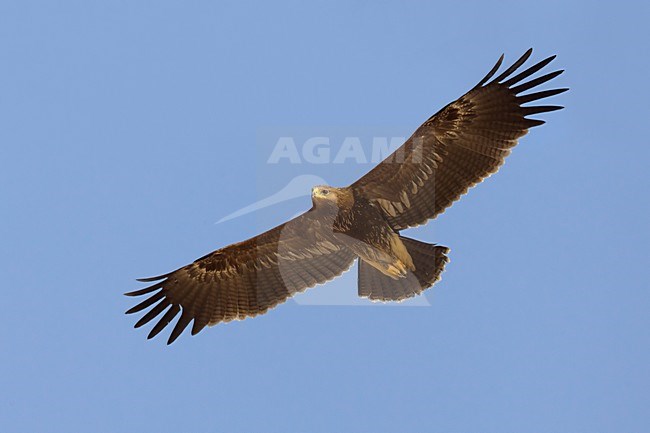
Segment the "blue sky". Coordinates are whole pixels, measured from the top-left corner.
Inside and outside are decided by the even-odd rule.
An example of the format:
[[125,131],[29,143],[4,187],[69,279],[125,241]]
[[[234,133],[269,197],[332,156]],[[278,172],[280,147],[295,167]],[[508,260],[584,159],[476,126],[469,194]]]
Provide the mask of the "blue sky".
[[[648,159],[648,5],[641,2],[457,2],[446,5],[429,2],[185,2],[5,1],[0,4],[0,266],[3,298],[0,333],[0,427],[3,432],[121,431],[196,432],[422,432],[643,432],[649,426],[650,338]],[[336,185],[348,184],[372,167],[372,163],[316,164],[266,163],[280,135],[325,135],[334,150],[346,134],[364,137],[409,135],[422,121],[475,84],[503,51],[511,62],[532,45],[535,60],[557,53],[556,67],[567,70],[556,82],[572,91],[553,99],[568,108],[542,116],[549,122],[524,138],[503,169],[430,224],[407,235],[450,246],[452,261],[439,284],[425,297],[429,306],[388,308],[328,304],[328,289],[355,298],[355,277],[313,290],[259,318],[209,329],[192,338],[185,335],[168,348],[161,337],[150,342],[123,312],[133,303],[121,293],[141,287],[134,279],[170,271],[218,247],[250,237],[309,207],[309,198],[300,197],[218,225],[221,218],[280,190],[298,175],[314,175]]]

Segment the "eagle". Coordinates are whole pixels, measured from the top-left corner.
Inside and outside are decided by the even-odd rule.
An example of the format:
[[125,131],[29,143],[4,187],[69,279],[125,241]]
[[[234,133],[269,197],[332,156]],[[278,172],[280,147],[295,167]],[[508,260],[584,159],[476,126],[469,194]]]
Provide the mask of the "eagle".
[[173,343],[192,321],[191,335],[195,335],[207,326],[260,315],[306,289],[326,282],[346,272],[358,260],[358,295],[374,301],[400,301],[420,294],[438,281],[448,261],[449,248],[409,238],[401,234],[402,230],[423,224],[441,214],[472,187],[497,171],[518,141],[530,129],[546,122],[527,116],[559,110],[561,106],[528,104],[565,92],[567,87],[524,93],[557,77],[564,70],[558,70],[530,79],[532,75],[546,67],[556,56],[551,56],[519,72],[533,52],[530,48],[513,64],[495,77],[503,62],[503,54],[482,80],[461,97],[447,105],[423,123],[402,146],[357,181],[346,187],[314,186],[311,193],[312,205],[306,212],[253,238],[221,248],[169,273],[137,280],[151,285],[124,295],[148,297],[125,313],[132,314],[150,308],[134,325],[138,328],[161,316],[149,333],[148,338],[156,336],[179,315],[166,344]]

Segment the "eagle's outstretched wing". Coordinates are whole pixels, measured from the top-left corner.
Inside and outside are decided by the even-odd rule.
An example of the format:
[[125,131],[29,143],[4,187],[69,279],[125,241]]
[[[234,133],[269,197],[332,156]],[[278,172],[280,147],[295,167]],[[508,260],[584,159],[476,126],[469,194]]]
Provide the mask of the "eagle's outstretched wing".
[[211,253],[182,268],[164,275],[139,281],[156,283],[146,288],[127,293],[128,296],[150,295],[147,299],[130,309],[127,314],[141,311],[155,304],[136,324],[137,328],[162,315],[147,337],[153,338],[180,313],[179,318],[169,337],[168,344],[172,343],[194,319],[192,334],[196,334],[206,326],[258,315],[283,302],[293,295],[317,284],[324,283],[349,269],[356,257],[352,252],[332,242],[332,231],[325,221],[311,210],[292,220],[249,240],[231,245]]
[[561,74],[562,70],[549,73],[522,83],[526,79],[550,63],[556,56],[550,57],[513,76],[516,70],[525,63],[532,53],[532,48],[510,67],[494,79],[489,81],[501,66],[503,55],[489,73],[472,89],[459,99],[446,106],[420,126],[406,142],[384,161],[352,185],[356,193],[378,203],[386,210],[390,225],[397,230],[422,224],[441,213],[473,186],[497,171],[520,138],[527,133],[529,128],[543,124],[542,120],[530,119],[526,116],[560,109],[564,107],[550,105],[524,106],[522,105],[561,93],[569,89],[553,89],[522,95],[526,91],[544,83]]

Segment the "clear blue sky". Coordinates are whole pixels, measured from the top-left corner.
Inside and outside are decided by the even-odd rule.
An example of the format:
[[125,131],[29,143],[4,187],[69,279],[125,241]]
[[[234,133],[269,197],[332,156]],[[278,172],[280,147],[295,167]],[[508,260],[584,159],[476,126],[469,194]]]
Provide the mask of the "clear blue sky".
[[[366,2],[263,2],[3,1],[0,5],[0,267],[3,300],[0,318],[0,429],[4,432],[399,432],[647,432],[650,427],[650,336],[648,160],[649,6],[642,2],[453,2]],[[145,341],[146,331],[131,329],[135,318],[122,314],[133,302],[121,293],[141,287],[133,279],[167,272],[223,245],[249,237],[309,207],[309,198],[301,197],[219,225],[218,219],[276,192],[300,174],[319,176],[336,185],[346,185],[368,170],[372,164],[265,164],[279,135],[409,134],[431,114],[475,84],[503,51],[510,62],[532,45],[535,60],[558,53],[554,66],[568,70],[556,82],[572,91],[554,98],[566,110],[542,116],[549,122],[525,137],[503,169],[434,222],[407,234],[452,247],[452,260],[440,284],[427,297],[429,307],[309,306],[290,301],[263,317],[209,329],[192,338],[186,334],[168,348],[162,338]],[[355,294],[354,277],[341,289]]]

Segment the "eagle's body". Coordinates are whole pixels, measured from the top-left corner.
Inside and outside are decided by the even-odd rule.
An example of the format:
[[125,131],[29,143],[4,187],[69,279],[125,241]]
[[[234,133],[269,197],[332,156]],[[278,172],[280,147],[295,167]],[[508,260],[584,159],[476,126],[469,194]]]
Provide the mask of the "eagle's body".
[[156,304],[136,324],[136,328],[163,314],[148,336],[154,337],[176,316],[181,313],[167,343],[172,343],[193,320],[192,335],[206,326],[261,314],[297,293],[338,276],[359,259],[358,294],[373,300],[399,301],[419,294],[437,281],[447,262],[448,248],[414,240],[400,235],[401,230],[422,224],[441,213],[470,188],[498,170],[520,137],[526,134],[529,128],[545,123],[525,116],[563,108],[556,106],[522,106],[524,104],[558,94],[568,89],[555,89],[520,95],[525,91],[551,80],[563,71],[555,71],[521,84],[527,78],[547,65],[555,57],[550,57],[511,77],[532,53],[531,49],[504,72],[489,82],[501,64],[503,56],[486,77],[467,93],[432,116],[395,152],[367,174],[348,187],[315,186],[312,190],[312,208],[305,213],[256,237],[215,251],[173,272],[141,281],[155,282],[152,286],[126,294],[132,296],[154,293],[126,313],[135,313]]
[[313,207],[314,211],[321,214],[324,221],[331,217],[333,233],[338,245],[349,249],[362,259],[386,275],[396,278],[405,274],[409,270],[415,270],[412,261],[397,233],[390,227],[380,206],[374,204],[363,197],[355,197],[354,191],[350,188],[337,188],[326,186],[314,187],[312,193]]

